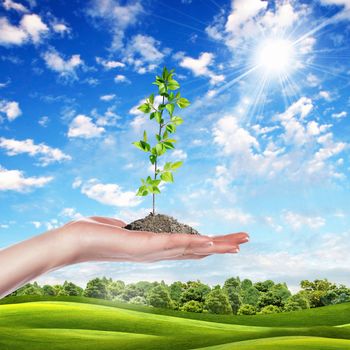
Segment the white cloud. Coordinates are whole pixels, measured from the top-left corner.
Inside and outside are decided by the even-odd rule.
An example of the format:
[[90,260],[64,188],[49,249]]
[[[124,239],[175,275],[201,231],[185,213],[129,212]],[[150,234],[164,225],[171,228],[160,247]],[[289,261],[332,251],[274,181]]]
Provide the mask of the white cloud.
[[0,45],[8,46],[13,45],[21,45],[30,42],[37,44],[49,33],[49,29],[45,23],[41,19],[39,15],[33,14],[25,14],[22,18],[18,26],[13,25],[4,17],[0,18]]
[[114,94],[106,94],[108,95],[104,95],[100,96],[100,100],[105,101],[107,102],[112,100],[115,99],[116,95]]
[[326,220],[322,217],[318,216],[308,216],[290,211],[287,211],[283,213],[283,218],[287,225],[293,229],[295,230],[299,230],[307,228],[314,229],[318,229],[325,225],[326,224]]
[[4,168],[0,167],[0,191],[8,191],[27,192],[34,188],[42,187],[54,179],[50,176],[48,177],[25,177],[23,172],[19,170],[8,170]]
[[330,6],[339,6],[341,9],[334,17],[335,20],[349,20],[350,18],[350,4],[349,0],[321,0],[321,2],[323,5]]
[[179,160],[186,160],[188,156],[186,152],[180,149],[176,149],[171,153],[171,157],[174,159]]
[[96,62],[100,64],[107,70],[113,69],[116,68],[121,68],[125,67],[125,64],[121,62],[113,60],[105,60],[100,57],[96,57]]
[[8,120],[11,121],[15,120],[18,117],[22,114],[22,112],[19,106],[19,103],[14,101],[11,101],[3,100],[1,101],[0,102],[0,113],[1,113],[5,114]]
[[43,36],[49,32],[49,29],[46,24],[42,22],[41,18],[38,15],[34,14],[29,14],[31,15],[26,15],[22,18],[21,23],[21,27],[25,30],[23,31],[27,32],[33,42],[36,43],[40,42]]
[[212,181],[221,192],[226,192],[230,183],[237,178],[251,178],[262,177],[270,179],[282,174],[284,179],[295,180],[311,181],[323,179],[330,181],[330,179],[341,178],[345,176],[337,171],[337,156],[348,147],[347,143],[334,141],[332,132],[330,132],[332,124],[322,124],[312,119],[313,100],[302,96],[282,113],[276,115],[272,120],[276,124],[268,127],[275,131],[273,137],[266,138],[264,133],[259,132],[265,127],[254,125],[250,128],[256,132],[255,138],[248,128],[240,125],[239,120],[236,116],[229,115],[221,117],[216,123],[212,131],[214,143],[219,146],[220,156],[224,155],[228,162],[219,166],[224,168],[223,175],[217,174]]
[[75,208],[63,208],[59,215],[63,217],[66,217],[70,219],[75,220],[79,219],[83,217],[83,215],[78,212],[77,212]]
[[332,100],[331,93],[328,91],[323,90],[319,92],[319,97],[324,99],[324,100],[328,101],[328,102]]
[[215,127],[213,131],[214,141],[217,144],[223,147],[223,151],[225,155],[240,154],[246,154],[250,153],[252,149],[256,149],[259,148],[259,144],[255,137],[250,134],[247,130],[243,128],[238,125],[238,120],[233,116],[225,116],[220,118]]
[[241,209],[237,208],[228,208],[224,209],[218,209],[214,210],[214,211],[217,216],[222,218],[228,222],[238,223],[244,225],[246,225],[253,222],[253,218],[251,214],[243,212]]
[[140,74],[152,71],[162,62],[164,57],[167,50],[161,51],[160,46],[160,42],[154,38],[146,35],[139,34],[132,37],[128,44],[123,52],[124,58],[123,60],[133,67]]
[[62,36],[64,36],[66,34],[70,34],[71,32],[71,28],[67,25],[64,23],[58,22],[56,22],[52,24],[52,28],[54,32],[60,34]]
[[48,68],[58,73],[59,73],[60,77],[64,78],[68,78],[77,79],[76,71],[79,67],[84,65],[84,62],[78,54],[72,55],[69,59],[65,60],[56,50],[52,49],[44,53],[43,57]]
[[190,57],[183,57],[179,63],[181,67],[186,68],[192,71],[195,76],[205,76],[210,78],[210,84],[214,85],[223,81],[226,78],[222,75],[218,75],[213,72],[209,69],[209,66],[213,65],[214,61],[214,55],[208,52],[204,52],[200,54],[198,59]]
[[105,129],[101,126],[97,126],[90,117],[80,114],[73,119],[69,126],[68,135],[68,137],[75,138],[75,137],[86,138],[86,139],[98,137],[103,133],[104,133]]
[[346,117],[347,116],[347,112],[345,111],[343,111],[338,113],[334,113],[333,112],[332,117],[336,119],[341,119]]
[[117,83],[129,83],[129,81],[125,75],[119,74],[115,76],[114,81]]
[[40,228],[42,224],[41,222],[37,221],[32,221],[31,223],[33,224],[36,229]]
[[311,73],[310,72],[307,76],[306,80],[307,80],[308,85],[312,87],[316,87],[320,85],[321,81],[317,76]]
[[85,194],[86,196],[99,202],[106,205],[117,207],[133,207],[139,205],[141,202],[143,200],[136,196],[136,192],[124,191],[119,185],[115,184],[105,184],[101,183],[96,179],[91,179],[81,184],[81,193]]
[[38,122],[40,126],[41,125],[43,127],[47,127],[47,126],[50,121],[49,117],[47,116],[41,116],[43,117],[39,118]]
[[29,12],[27,8],[23,5],[19,3],[15,2],[11,0],[4,0],[3,3],[4,8],[7,10],[14,10],[18,12],[25,13]]
[[123,43],[125,32],[127,28],[133,26],[137,22],[138,18],[143,12],[143,8],[140,1],[135,1],[129,4],[123,5],[117,0],[92,0],[92,6],[89,8],[88,13],[91,17],[100,19],[106,23],[108,30],[112,33],[113,37],[111,45],[111,50],[118,50],[123,47]]
[[28,139],[21,141],[13,139],[0,138],[0,148],[6,150],[6,154],[10,156],[27,153],[31,157],[39,156],[40,165],[45,166],[55,162],[61,162],[67,160],[71,160],[70,156],[64,153],[58,148],[52,148],[48,146],[43,143],[36,145],[32,139]]

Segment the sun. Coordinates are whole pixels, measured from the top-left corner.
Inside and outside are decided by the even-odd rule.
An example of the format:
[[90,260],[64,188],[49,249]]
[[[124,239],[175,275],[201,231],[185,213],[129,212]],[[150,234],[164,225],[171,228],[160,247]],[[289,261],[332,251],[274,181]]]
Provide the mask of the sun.
[[295,58],[295,52],[294,47],[292,42],[286,39],[280,38],[269,38],[265,39],[257,46],[254,57],[254,65],[260,70],[271,77],[284,75],[288,75],[293,69],[293,62]]

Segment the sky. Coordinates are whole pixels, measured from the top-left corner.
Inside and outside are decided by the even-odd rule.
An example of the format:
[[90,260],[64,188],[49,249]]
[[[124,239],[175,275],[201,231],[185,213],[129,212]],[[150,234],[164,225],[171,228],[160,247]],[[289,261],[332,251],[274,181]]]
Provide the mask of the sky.
[[300,280],[322,278],[350,285],[349,152],[350,106],[350,0],[291,1],[227,0],[150,0],[144,1],[94,0],[88,1],[1,0],[0,8],[0,249],[62,225],[68,221],[91,215],[110,216],[129,222],[147,215],[151,209],[151,197],[139,198],[135,194],[142,178],[152,173],[146,156],[131,144],[142,137],[143,129],[153,133],[156,124],[136,109],[155,90],[154,77],[166,66],[175,71],[182,95],[190,100],[191,107],[177,112],[185,121],[178,129],[176,149],[163,157],[165,161],[184,161],[183,167],[176,172],[174,184],[164,184],[158,197],[156,210],[191,225],[204,234],[215,235],[242,231],[249,232],[251,241],[236,255],[213,256],[200,261],[162,262],[151,264],[114,263],[82,263],[48,273],[37,279],[40,283],[59,283],[69,280],[83,286],[90,279],[103,275],[128,282],[143,280],[185,281],[198,279],[209,284],[223,283],[229,277],[238,276],[256,281],[268,279],[286,283],[296,291]]

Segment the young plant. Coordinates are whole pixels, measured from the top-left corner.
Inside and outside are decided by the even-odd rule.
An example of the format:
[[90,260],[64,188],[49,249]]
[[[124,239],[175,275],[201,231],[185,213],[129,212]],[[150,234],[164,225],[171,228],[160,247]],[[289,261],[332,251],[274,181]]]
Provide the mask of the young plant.
[[145,179],[141,179],[142,185],[138,188],[137,196],[146,196],[152,193],[152,205],[153,207],[152,214],[155,215],[155,196],[161,193],[159,186],[161,181],[168,182],[174,182],[173,172],[179,168],[183,163],[182,161],[170,162],[166,162],[162,169],[159,166],[159,158],[169,150],[174,150],[176,141],[173,137],[176,131],[177,126],[183,123],[183,119],[174,114],[177,105],[180,109],[188,107],[191,103],[185,98],[181,97],[180,91],[177,91],[180,87],[179,83],[173,79],[174,74],[174,70],[169,71],[165,66],[161,76],[156,76],[156,80],[151,84],[158,85],[158,93],[161,97],[161,103],[157,106],[155,103],[155,95],[152,93],[145,102],[137,108],[144,113],[149,114],[149,118],[157,123],[157,128],[158,132],[155,135],[155,145],[153,146],[149,143],[149,139],[146,131],[143,132],[143,139],[132,143],[139,149],[144,152],[148,153],[149,161],[154,167],[153,179],[150,175]]

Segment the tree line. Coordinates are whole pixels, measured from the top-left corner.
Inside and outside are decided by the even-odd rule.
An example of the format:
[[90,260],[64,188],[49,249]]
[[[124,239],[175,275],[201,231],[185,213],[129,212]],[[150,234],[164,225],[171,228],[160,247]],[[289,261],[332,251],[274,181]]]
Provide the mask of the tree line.
[[169,285],[164,282],[153,282],[143,281],[127,284],[120,280],[113,280],[109,278],[104,277],[91,279],[84,289],[71,282],[66,281],[62,284],[40,286],[37,282],[27,284],[7,296],[37,295],[48,296],[82,296],[143,305],[147,305],[159,308],[165,308],[182,311],[201,313],[228,314],[246,315],[265,314],[293,311],[342,303],[350,301],[350,289],[343,285],[337,285],[325,279],[312,281],[304,280],[300,282],[300,291],[295,294],[291,293],[286,283],[276,283],[271,280],[254,283],[250,280],[237,277],[228,278],[223,285],[210,286],[199,281],[175,282]]

